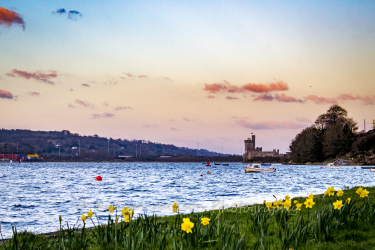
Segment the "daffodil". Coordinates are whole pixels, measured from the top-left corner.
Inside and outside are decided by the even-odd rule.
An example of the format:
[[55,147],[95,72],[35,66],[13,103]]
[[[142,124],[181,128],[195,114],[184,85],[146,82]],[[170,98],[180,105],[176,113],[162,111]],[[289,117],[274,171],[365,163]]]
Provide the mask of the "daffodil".
[[288,195],[286,195],[284,199],[286,200],[284,201],[290,200],[290,196]]
[[286,208],[288,211],[291,206],[291,200],[286,200],[283,204],[285,209]]
[[351,202],[351,198],[347,198],[346,202],[349,204]]
[[273,205],[272,202],[267,202],[266,205],[267,208],[270,209],[274,206]]
[[312,199],[306,199],[306,201],[304,203],[307,209],[308,208],[312,208],[315,203],[315,201],[314,203]]
[[129,214],[125,214],[124,217],[124,221],[126,222],[130,222],[131,218]]
[[339,210],[343,207],[342,200],[339,201],[338,199],[337,201],[333,203],[334,207],[334,209],[338,209]]
[[84,223],[86,220],[86,216],[83,214],[81,218],[81,219]]
[[335,191],[334,186],[330,187],[329,187],[324,194],[324,196],[328,196],[327,195],[329,196],[333,196]]
[[178,212],[178,204],[177,203],[173,203],[172,208],[173,208],[173,212],[176,213]]
[[344,193],[342,190],[338,190],[336,194],[338,198],[339,197],[342,196]]
[[361,188],[363,187],[359,187],[356,192],[356,193],[360,195],[363,189]]
[[303,204],[301,203],[297,203],[296,206],[298,210],[301,210]]
[[308,196],[308,200],[309,199],[313,200],[314,196],[312,193]]
[[124,208],[123,208],[121,212],[121,216],[130,215],[130,212],[128,208],[126,207]]
[[194,226],[194,223],[191,222],[189,218],[183,218],[183,223],[181,225],[181,229],[187,233],[191,233],[193,231],[191,230]]
[[201,218],[201,224],[203,224],[205,226],[209,224],[210,219],[208,218]]
[[274,206],[280,209],[280,207],[281,209],[283,204],[281,200],[278,200],[274,202]]
[[115,209],[116,208],[112,205],[110,205],[108,209],[111,213],[113,213]]
[[360,196],[362,198],[367,197],[369,193],[370,192],[365,189],[363,189],[362,191],[361,189]]

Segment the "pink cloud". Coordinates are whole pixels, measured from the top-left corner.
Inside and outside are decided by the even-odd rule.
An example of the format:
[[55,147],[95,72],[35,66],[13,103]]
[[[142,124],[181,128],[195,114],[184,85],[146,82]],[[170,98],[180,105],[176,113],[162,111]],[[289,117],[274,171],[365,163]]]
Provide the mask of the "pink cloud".
[[58,77],[57,76],[57,72],[52,70],[49,70],[48,73],[44,73],[40,71],[32,72],[23,71],[15,69],[14,68],[11,72],[6,74],[7,76],[12,77],[19,77],[27,79],[33,79],[47,83],[52,85],[55,84],[53,81],[49,80],[49,79]]
[[0,7],[0,25],[4,25],[9,27],[13,24],[20,24],[23,28],[24,31],[25,29],[25,23],[22,18],[19,14],[13,11]]
[[92,115],[92,119],[107,118],[111,118],[115,116],[114,114],[105,112],[106,113],[98,114],[94,114]]
[[289,89],[287,85],[287,84],[282,81],[278,81],[274,83],[264,84],[258,84],[250,83],[243,86],[242,87],[243,90],[252,92],[265,93],[265,92],[267,93],[273,91],[285,91]]
[[38,96],[41,94],[38,92],[28,92],[27,94],[31,96]]
[[310,95],[304,98],[307,100],[313,101],[316,104],[322,105],[327,104],[337,104],[337,99],[335,98],[331,98],[319,97],[315,95]]
[[305,124],[301,124],[288,121],[279,122],[275,121],[255,122],[250,122],[245,119],[241,118],[243,119],[236,120],[235,123],[241,126],[246,128],[257,129],[297,129],[306,127],[306,125]]
[[0,98],[9,99],[13,99],[13,97],[12,93],[7,91],[3,90],[0,89]]
[[350,94],[342,94],[338,96],[337,99],[342,100],[359,100],[363,101],[364,104],[368,104],[373,105],[374,103],[375,96],[372,97],[368,96],[358,96],[360,95],[354,96]]

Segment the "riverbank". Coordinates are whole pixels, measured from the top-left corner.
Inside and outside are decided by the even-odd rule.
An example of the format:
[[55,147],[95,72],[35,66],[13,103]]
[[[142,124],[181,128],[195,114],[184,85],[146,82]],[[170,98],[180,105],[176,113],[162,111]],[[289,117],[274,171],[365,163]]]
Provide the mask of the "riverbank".
[[[373,224],[375,217],[375,187],[368,187],[360,189],[357,187],[341,191],[335,190],[331,187],[323,194],[306,197],[297,197],[288,201],[287,193],[284,197],[277,197],[264,203],[249,206],[225,208],[197,213],[184,214],[162,217],[144,215],[131,219],[132,211],[119,208],[112,213],[108,212],[111,217],[107,222],[99,224],[95,217],[89,218],[89,210],[79,221],[77,225],[66,226],[63,218],[61,218],[61,230],[54,233],[36,235],[24,232],[18,234],[8,241],[0,245],[0,249],[10,249],[18,240],[18,247],[23,241],[26,247],[35,246],[41,246],[45,249],[53,249],[64,246],[69,249],[75,248],[96,249],[110,248],[114,249],[131,248],[137,249],[142,247],[168,249],[181,248],[195,248],[216,249],[220,248],[237,249],[348,249],[369,249],[375,247],[375,228]],[[116,211],[119,216],[121,212],[126,216],[120,216],[119,222],[116,223]],[[85,219],[84,228],[81,219]],[[170,203],[170,210],[174,209]],[[88,229],[89,225],[95,228]]]

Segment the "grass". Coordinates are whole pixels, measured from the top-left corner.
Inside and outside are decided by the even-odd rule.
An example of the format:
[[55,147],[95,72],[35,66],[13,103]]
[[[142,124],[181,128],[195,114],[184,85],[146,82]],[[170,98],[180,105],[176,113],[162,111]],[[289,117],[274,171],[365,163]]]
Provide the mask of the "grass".
[[[356,192],[358,187],[345,190],[343,196],[337,198],[337,192],[333,192],[333,196],[315,195],[313,199],[315,203],[310,209],[303,205],[301,211],[297,210],[294,201],[305,203],[306,197],[292,198],[291,209],[279,208],[267,208],[265,204],[260,204],[242,207],[226,208],[200,213],[180,214],[164,217],[150,216],[145,214],[126,222],[122,221],[117,223],[110,215],[106,224],[101,224],[94,218],[88,218],[82,227],[72,226],[68,224],[64,225],[62,217],[59,231],[53,234],[42,234],[38,235],[28,232],[18,232],[14,226],[13,231],[13,237],[0,244],[0,249],[144,249],[291,249],[375,249],[375,187],[366,188],[369,192],[368,197],[362,198]],[[194,224],[190,233],[185,232],[181,226],[185,218],[189,218]],[[335,209],[333,204],[338,200],[343,200],[343,206],[339,209]],[[204,226],[201,222],[201,218],[210,218],[209,224]],[[347,198],[351,198],[350,203],[346,202]]]

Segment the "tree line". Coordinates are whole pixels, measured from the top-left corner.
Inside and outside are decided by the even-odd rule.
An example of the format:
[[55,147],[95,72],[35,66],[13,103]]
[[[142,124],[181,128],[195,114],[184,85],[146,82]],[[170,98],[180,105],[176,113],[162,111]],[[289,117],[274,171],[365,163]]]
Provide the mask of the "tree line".
[[293,163],[321,162],[342,156],[347,155],[352,157],[359,154],[373,154],[375,147],[375,140],[374,131],[370,131],[369,133],[357,133],[358,127],[355,121],[347,116],[347,111],[343,108],[337,105],[332,105],[325,114],[323,114],[318,117],[313,125],[302,130],[292,141],[290,147],[290,158]]

